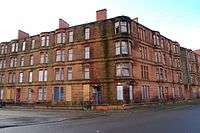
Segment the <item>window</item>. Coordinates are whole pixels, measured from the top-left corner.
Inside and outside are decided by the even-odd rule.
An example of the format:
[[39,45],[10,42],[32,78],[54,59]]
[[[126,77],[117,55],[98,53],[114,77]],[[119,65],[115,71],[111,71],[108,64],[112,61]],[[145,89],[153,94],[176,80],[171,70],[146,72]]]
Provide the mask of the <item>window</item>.
[[41,38],[41,46],[49,46],[49,36],[44,36],[42,37]]
[[122,33],[130,33],[130,24],[128,22],[124,21],[117,21],[119,22],[115,22],[115,34]]
[[34,56],[32,54],[30,57],[30,65],[34,65]]
[[55,71],[56,78],[55,76],[56,80],[64,80],[64,68],[56,68]]
[[0,88],[0,99],[3,100],[4,94],[4,89],[2,88]]
[[85,40],[86,40],[90,39],[90,28],[85,28]]
[[159,47],[160,43],[160,39],[158,35],[153,35],[153,41],[154,45],[158,45]]
[[143,85],[142,88],[142,99],[149,99],[150,98],[149,95],[149,86],[145,85]]
[[4,83],[5,81],[5,75],[4,74],[0,74],[0,83]]
[[69,43],[73,42],[73,31],[70,31],[69,34]]
[[68,61],[72,61],[73,59],[73,49],[69,49],[68,52]]
[[18,43],[12,43],[11,46],[11,52],[17,52],[18,50]]
[[162,68],[158,68],[160,67],[156,68],[156,79],[159,80],[164,80],[164,74],[165,76],[164,72],[164,69]]
[[29,73],[29,82],[32,82],[33,80],[33,72],[31,70]]
[[164,99],[164,87],[163,86],[159,86],[158,89],[158,98],[160,99]]
[[12,57],[10,61],[10,67],[16,67],[17,65],[17,58],[16,57]]
[[38,92],[38,100],[41,101],[45,101],[47,96],[47,91],[46,87],[39,87]]
[[25,51],[26,46],[26,42],[23,42],[22,45],[22,51]]
[[127,33],[128,31],[127,22],[123,21],[121,23],[121,32],[124,33],[124,32]]
[[142,79],[143,79],[147,80],[149,77],[148,70],[148,66],[145,66],[141,65],[141,75]]
[[39,79],[38,77],[39,81],[47,81],[47,70],[39,70]]
[[141,46],[140,47],[140,54],[142,59],[146,59],[147,60],[148,59],[148,55],[146,54],[148,54],[147,49],[147,47]]
[[32,98],[32,89],[30,88],[28,88],[28,100],[31,100]]
[[156,52],[155,53],[155,60],[157,63],[161,63],[162,62],[162,58],[161,53],[162,52],[158,51]]
[[31,49],[34,49],[35,47],[35,40],[32,40],[31,43]]
[[65,57],[64,52],[63,50],[57,50],[56,53],[56,59],[57,63],[59,61],[64,61],[64,55]]
[[120,41],[115,43],[116,55],[126,55],[131,53],[131,46],[128,42],[124,41]]
[[131,65],[129,63],[126,63],[122,64],[117,64],[116,67],[116,76],[119,76],[126,77],[130,76],[130,72],[131,68],[130,69]]
[[24,66],[24,57],[21,57],[20,62],[20,66]]
[[84,54],[85,59],[89,59],[90,57],[90,47],[85,47],[84,51],[85,55]]
[[68,80],[72,80],[72,67],[70,66],[68,67],[67,68],[67,78]]
[[90,71],[89,66],[86,66],[84,69],[84,79],[90,79]]
[[23,81],[23,76],[24,76],[23,72],[20,72],[19,75],[19,83],[22,83]]
[[45,53],[41,53],[40,56],[40,62],[41,64],[48,63],[48,53],[46,51]]
[[8,76],[8,83],[15,83],[16,81],[16,74],[11,72],[10,72]]
[[5,68],[6,64],[6,60],[0,60],[0,69]]
[[123,86],[119,85],[117,87],[117,100],[124,100],[123,93]]
[[57,43],[65,43],[65,33],[58,33],[57,36]]
[[64,88],[62,87],[54,87],[54,101],[60,101],[64,100]]

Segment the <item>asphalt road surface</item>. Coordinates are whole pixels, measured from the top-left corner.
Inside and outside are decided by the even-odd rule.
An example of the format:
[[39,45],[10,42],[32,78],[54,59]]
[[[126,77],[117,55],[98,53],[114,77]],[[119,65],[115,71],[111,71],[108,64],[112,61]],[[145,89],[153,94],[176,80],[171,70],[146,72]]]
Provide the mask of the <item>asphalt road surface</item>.
[[[196,105],[194,106],[189,106],[182,108],[167,110],[157,110],[141,112],[132,112],[134,111],[103,113],[103,112],[95,114],[93,113],[71,112],[30,112],[12,111],[8,111],[4,110],[0,111],[0,133],[200,133],[200,105]],[[77,113],[77,117],[75,117]]]

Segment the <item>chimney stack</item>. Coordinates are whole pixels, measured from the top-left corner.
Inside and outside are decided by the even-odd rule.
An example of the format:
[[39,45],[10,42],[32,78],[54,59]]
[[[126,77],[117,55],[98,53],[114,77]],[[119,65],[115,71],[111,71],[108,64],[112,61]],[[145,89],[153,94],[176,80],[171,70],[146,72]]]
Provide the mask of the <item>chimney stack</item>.
[[97,10],[96,13],[96,19],[97,21],[106,20],[107,18],[107,9],[100,9],[102,10]]
[[29,34],[21,30],[18,30],[18,39],[24,39],[30,36],[29,35]]
[[69,24],[65,21],[63,19],[59,19],[59,28],[68,28],[69,26]]

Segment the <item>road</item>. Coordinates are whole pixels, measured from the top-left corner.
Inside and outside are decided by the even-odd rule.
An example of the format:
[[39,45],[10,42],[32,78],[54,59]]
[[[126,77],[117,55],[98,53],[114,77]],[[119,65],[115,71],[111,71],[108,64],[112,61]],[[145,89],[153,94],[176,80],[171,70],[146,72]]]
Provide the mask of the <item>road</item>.
[[[28,111],[21,112],[13,111],[0,111],[1,115],[0,120],[0,125],[2,120],[5,125],[10,123],[10,117],[15,123],[16,125],[4,127],[2,126],[0,130],[0,133],[148,133],[200,133],[200,105],[196,105],[194,106],[189,106],[182,108],[167,110],[154,110],[142,112],[135,112],[131,111],[121,112],[114,112],[102,113],[104,112],[94,114],[94,113],[71,112],[67,113],[68,112],[35,112]],[[17,124],[18,122],[17,117],[19,119],[23,118],[25,119],[24,123],[22,121],[24,120],[19,121],[24,124],[18,125]],[[35,121],[31,123],[28,121],[32,118]],[[15,119],[13,120],[13,117],[17,118]],[[27,120],[26,118],[31,117]],[[75,117],[76,115],[80,117]],[[11,114],[15,114],[14,116]]]

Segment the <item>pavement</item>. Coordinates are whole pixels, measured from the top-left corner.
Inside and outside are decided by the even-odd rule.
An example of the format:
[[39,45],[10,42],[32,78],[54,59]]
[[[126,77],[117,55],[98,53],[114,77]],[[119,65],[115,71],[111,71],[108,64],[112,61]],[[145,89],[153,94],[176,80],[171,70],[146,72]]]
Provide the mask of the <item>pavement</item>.
[[84,111],[68,111],[36,110],[10,110],[6,109],[0,110],[0,133],[147,133],[145,132],[152,133],[199,133],[200,129],[199,122],[200,124],[200,105],[184,105],[176,108],[160,109],[156,108],[148,110],[142,111],[136,111],[132,110],[124,111],[110,111],[106,112]]

